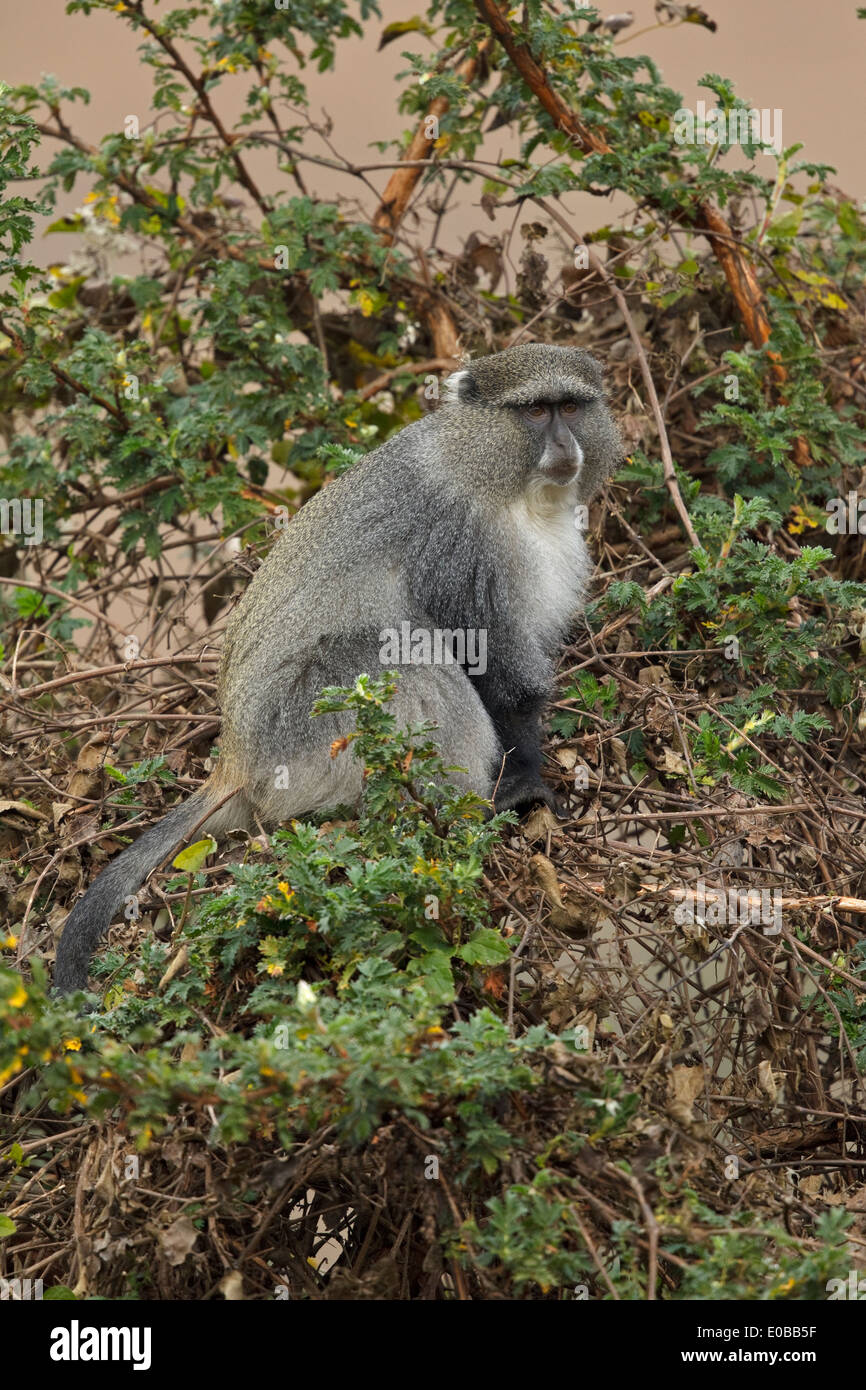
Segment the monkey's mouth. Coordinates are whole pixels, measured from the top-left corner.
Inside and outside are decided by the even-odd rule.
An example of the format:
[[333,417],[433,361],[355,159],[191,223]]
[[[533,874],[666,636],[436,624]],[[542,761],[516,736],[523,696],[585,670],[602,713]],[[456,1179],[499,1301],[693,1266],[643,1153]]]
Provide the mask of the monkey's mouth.
[[565,485],[575,480],[579,471],[579,463],[569,460],[545,467],[542,472],[542,476],[545,481],[560,485]]

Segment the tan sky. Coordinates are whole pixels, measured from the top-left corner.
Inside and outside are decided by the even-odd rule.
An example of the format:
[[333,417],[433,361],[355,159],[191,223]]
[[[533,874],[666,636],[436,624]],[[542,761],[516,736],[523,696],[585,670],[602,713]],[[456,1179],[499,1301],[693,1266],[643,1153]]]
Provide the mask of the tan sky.
[[[863,138],[866,22],[857,20],[850,0],[827,0],[819,7],[802,0],[707,0],[706,6],[719,25],[715,35],[696,25],[652,32],[623,44],[622,52],[650,52],[670,85],[682,91],[689,106],[701,95],[695,79],[709,70],[733,79],[740,94],[758,108],[782,108],[784,142],[804,141],[803,156],[836,164],[838,184],[857,199],[866,196],[866,142]],[[74,127],[89,140],[120,127],[126,114],[137,113],[145,126],[149,119],[150,72],[137,59],[135,37],[117,18],[103,13],[65,15],[64,0],[40,0],[29,5],[0,0],[0,35],[4,54],[3,77],[12,82],[32,80],[43,70],[91,91],[91,105],[78,111]],[[333,143],[340,152],[354,159],[376,159],[369,142],[394,136],[408,123],[396,113],[394,74],[406,65],[399,50],[424,45],[417,35],[376,52],[380,26],[374,23],[363,41],[349,40],[341,46],[335,73],[306,73],[315,112],[325,109],[334,121]],[[632,8],[637,20],[620,40],[653,22],[653,0],[628,0],[603,9],[602,14]],[[605,221],[611,210],[594,199],[575,209],[585,228]],[[405,17],[423,8],[412,0],[384,0],[384,20]],[[468,208],[454,219],[453,235],[458,237],[479,224],[478,214]],[[352,186],[317,172],[314,185],[319,196]],[[509,148],[500,132],[488,142],[487,157]],[[58,256],[57,238],[39,259],[48,260]],[[62,207],[64,211],[81,199],[82,189]],[[231,105],[231,93],[220,93],[219,101]],[[373,181],[383,188],[386,175],[376,174]]]

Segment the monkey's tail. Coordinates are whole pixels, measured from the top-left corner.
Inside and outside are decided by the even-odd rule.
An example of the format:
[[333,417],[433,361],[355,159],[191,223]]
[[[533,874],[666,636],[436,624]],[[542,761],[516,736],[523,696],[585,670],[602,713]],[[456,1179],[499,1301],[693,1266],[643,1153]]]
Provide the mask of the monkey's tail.
[[201,825],[202,836],[216,833],[227,824],[236,823],[231,813],[240,798],[228,799],[224,816],[209,816],[226,798],[223,789],[208,782],[184,801],[173,807],[159,822],[148,829],[101,872],[70,914],[58,946],[54,974],[54,990],[59,994],[86,988],[91,956],[127,898],[135,893],[150,873],[208,816],[207,822]]

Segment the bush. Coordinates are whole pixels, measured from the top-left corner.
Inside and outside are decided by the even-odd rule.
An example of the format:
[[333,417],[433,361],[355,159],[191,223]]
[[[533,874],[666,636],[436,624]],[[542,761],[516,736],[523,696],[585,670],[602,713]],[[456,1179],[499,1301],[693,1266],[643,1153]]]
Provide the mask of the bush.
[[[400,103],[415,140],[383,141],[364,170],[323,145],[302,79],[377,20],[376,6],[228,0],[164,11],[146,1],[73,0],[70,14],[110,10],[153,72],[152,112],[90,147],[76,132],[76,107],[88,94],[52,78],[2,91],[0,397],[7,422],[0,587],[4,702],[17,747],[4,764],[6,967],[0,968],[0,1101],[5,1117],[0,1273],[28,1279],[44,1269],[53,1297],[205,1298],[240,1272],[246,1297],[813,1300],[863,1259],[862,1184],[866,874],[862,836],[866,604],[857,490],[862,459],[866,227],[858,207],[827,182],[828,169],[747,138],[745,171],[732,158],[737,140],[677,142],[681,103],[647,57],[626,56],[592,8],[530,6],[505,19],[492,0],[451,0],[382,34],[410,48]],[[430,407],[459,349],[498,350],[523,334],[583,345],[602,355],[631,458],[589,514],[603,569],[592,605],[564,656],[546,768],[571,810],[564,827],[543,812],[521,827],[450,786],[425,729],[398,731],[388,711],[392,679],[324,692],[320,709],[352,708],[357,732],[338,756],[364,760],[364,805],[237,844],[205,869],[207,844],[180,856],[150,923],[131,913],[97,963],[99,995],[61,1003],[49,996],[46,964],[71,901],[107,857],[213,764],[213,655],[228,605],[274,534],[327,479]],[[74,187],[81,207],[46,228],[76,248],[47,272],[25,258],[36,224]],[[578,233],[567,210],[571,192],[626,192],[630,216]],[[437,236],[460,199],[489,215],[461,251],[440,255]],[[520,150],[497,165],[483,162],[483,130],[495,111]],[[750,108],[723,77],[702,79],[727,121]],[[347,179],[336,201],[316,195],[322,164]],[[223,97],[243,83],[246,106],[232,126],[221,113]],[[408,208],[431,218],[432,242],[422,253]]]

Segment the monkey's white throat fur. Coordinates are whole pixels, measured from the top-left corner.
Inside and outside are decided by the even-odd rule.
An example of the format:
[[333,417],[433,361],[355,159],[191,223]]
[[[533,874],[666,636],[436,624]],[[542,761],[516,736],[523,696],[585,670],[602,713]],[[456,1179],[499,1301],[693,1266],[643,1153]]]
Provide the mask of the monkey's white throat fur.
[[524,590],[532,608],[532,622],[548,642],[557,642],[583,605],[591,571],[591,561],[582,531],[576,523],[579,514],[577,501],[578,479],[566,487],[540,481],[530,487],[525,495],[512,505],[511,510],[515,533],[514,559],[522,559],[525,575],[530,581]]

